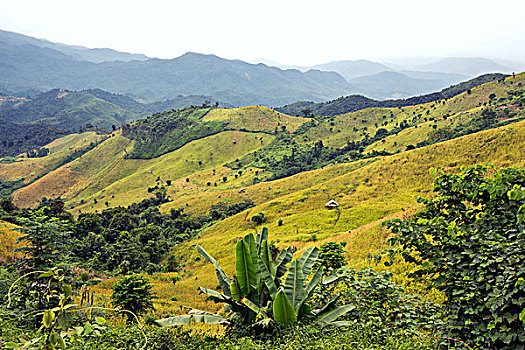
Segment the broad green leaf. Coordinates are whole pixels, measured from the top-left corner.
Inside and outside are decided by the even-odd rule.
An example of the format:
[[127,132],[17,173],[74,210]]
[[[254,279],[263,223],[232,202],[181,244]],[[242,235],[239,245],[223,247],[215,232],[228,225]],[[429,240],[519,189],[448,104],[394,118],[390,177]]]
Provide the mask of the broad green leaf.
[[66,298],[67,298],[71,295],[72,291],[72,289],[71,285],[66,284],[64,285],[63,286],[63,290]]
[[261,260],[263,261],[265,266],[269,269],[271,269],[271,262],[272,258],[271,257],[271,253],[269,249],[267,240],[266,240],[262,242],[260,251],[259,255]]
[[320,267],[309,282],[306,288],[303,299],[301,300],[299,305],[297,307],[297,313],[301,312],[301,308],[313,295],[316,287],[318,286],[322,279],[323,269],[324,268]]
[[20,345],[16,343],[12,342],[8,342],[4,344],[4,347],[8,349],[15,349],[20,348]]
[[268,318],[268,317],[265,312],[262,311],[261,308],[254,303],[250,300],[246,298],[241,299],[241,303],[248,307],[250,309],[257,314],[261,314],[264,318]]
[[240,292],[240,289],[236,276],[234,276],[230,285],[230,290],[232,299],[236,301],[240,301],[242,298],[242,296]]
[[298,260],[303,272],[303,274],[306,278],[310,273],[312,268],[317,260],[319,253],[319,248],[315,247],[313,248],[308,248],[302,255]]
[[261,279],[267,288],[271,299],[274,300],[277,292],[277,288],[268,268],[264,263],[262,259],[258,261],[259,265],[259,268],[261,272]]
[[299,304],[300,304],[304,297],[304,276],[300,264],[298,260],[294,260],[290,265],[285,281],[284,286],[284,291],[289,300],[297,313]]
[[84,335],[88,335],[92,332],[93,328],[91,324],[91,322],[90,324],[89,322],[85,324],[84,329]]
[[252,233],[249,233],[243,237],[243,241],[247,244],[250,252],[250,257],[251,255],[252,259],[256,258],[257,254],[257,249],[254,237]]
[[285,293],[281,289],[276,295],[273,305],[273,310],[274,320],[279,324],[286,326],[293,324],[297,321],[297,317],[294,309],[287,297]]
[[222,290],[226,295],[230,296],[231,294],[229,288],[231,281],[230,279],[214,258],[209,255],[199,244],[196,244],[196,248],[200,255],[206,260],[212,264],[215,268],[217,277]]
[[291,247],[282,250],[279,255],[275,262],[271,271],[273,277],[276,284],[277,285],[279,284],[278,281],[282,276],[284,276],[287,270],[286,265],[291,261],[293,257],[293,253]]
[[56,333],[53,331],[49,334],[48,338],[49,342],[53,347],[54,348],[58,341],[58,337]]
[[262,243],[268,240],[268,229],[264,227],[258,232],[256,236],[255,241],[258,251],[259,255],[260,254],[262,247],[261,248]]
[[341,293],[339,292],[334,296],[320,309],[315,310],[313,311],[315,315],[320,315],[333,309],[336,307],[336,304],[340,297],[341,297]]
[[95,320],[96,323],[101,326],[105,324],[106,324],[107,320],[106,322],[105,318],[101,317],[96,317]]
[[60,335],[58,335],[58,344],[60,348],[64,350],[66,349],[66,345],[64,340],[62,336]]
[[198,291],[199,290],[201,294],[206,294],[208,299],[218,303],[222,303],[221,302],[225,303],[230,302],[231,298],[221,293],[214,290],[202,287],[198,287]]
[[42,322],[45,327],[48,328],[52,325],[51,324],[55,317],[55,313],[51,310],[46,310],[43,315]]
[[51,270],[47,271],[39,275],[38,278],[41,278],[53,276],[55,272],[54,270]]
[[253,264],[248,244],[243,240],[236,243],[236,272],[237,278],[242,294],[247,297],[252,290],[252,286],[256,286],[256,273],[254,264]]
[[252,233],[248,233],[250,234],[245,235],[243,239],[246,244],[248,245],[252,262],[255,269],[255,279],[251,284],[252,287],[257,288],[258,292],[260,293],[262,289],[262,285],[260,283],[260,273],[259,268],[257,263],[258,257],[258,249],[255,240],[254,236]]
[[328,311],[318,314],[315,320],[315,322],[319,323],[323,325],[327,325],[348,312],[356,308],[352,305],[344,305],[336,308],[332,310]]

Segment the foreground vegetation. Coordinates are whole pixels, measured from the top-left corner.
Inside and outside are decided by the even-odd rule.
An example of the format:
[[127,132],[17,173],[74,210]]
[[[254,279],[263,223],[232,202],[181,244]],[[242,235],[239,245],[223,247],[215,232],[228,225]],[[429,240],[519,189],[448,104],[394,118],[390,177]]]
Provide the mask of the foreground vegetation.
[[[97,305],[81,279],[74,275],[74,267],[60,264],[61,258],[68,255],[58,239],[63,232],[51,226],[57,222],[40,222],[36,217],[21,239],[28,244],[18,250],[27,253],[15,263],[2,267],[2,335],[10,338],[3,344],[9,348],[111,348],[107,342],[120,342],[134,332],[136,339],[124,348],[135,348],[138,340],[141,348],[288,348],[292,345],[324,346],[345,348],[351,344],[358,348],[428,349],[451,348],[517,349],[525,345],[525,271],[522,267],[525,225],[525,169],[507,168],[488,175],[488,168],[477,166],[462,169],[457,175],[438,172],[434,184],[435,197],[421,200],[425,206],[422,211],[404,220],[393,220],[383,223],[392,229],[388,267],[397,253],[419,267],[408,278],[424,278],[447,295],[442,307],[406,293],[404,289],[391,281],[392,273],[378,273],[370,268],[360,269],[347,268],[340,244],[328,244],[308,249],[297,259],[293,259],[294,246],[280,250],[268,241],[268,231],[264,228],[255,236],[248,234],[236,243],[236,273],[231,279],[212,257],[198,244],[196,249],[215,269],[219,284],[215,289],[200,287],[199,291],[212,301],[227,304],[219,314],[193,309],[189,314],[160,319],[146,328],[139,317],[144,314],[155,315],[152,288],[148,279],[129,274],[114,284],[110,305]],[[197,322],[225,325],[225,334],[211,337],[177,330],[170,332],[155,328],[154,324],[165,327],[192,326]],[[126,314],[128,327],[115,314]],[[56,219],[67,217],[66,213],[55,210]],[[12,204],[4,201],[2,206],[4,214]],[[342,328],[337,333],[330,333],[333,327]],[[51,207],[41,207],[40,212],[50,211]]]

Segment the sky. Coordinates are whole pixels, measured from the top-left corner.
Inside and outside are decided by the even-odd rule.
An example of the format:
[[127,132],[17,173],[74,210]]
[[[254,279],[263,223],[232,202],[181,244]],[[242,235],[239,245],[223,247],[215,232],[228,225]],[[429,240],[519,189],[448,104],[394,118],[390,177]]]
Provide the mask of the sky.
[[265,0],[261,1],[239,0],[150,0],[146,1],[94,0],[87,1],[63,0],[0,0],[0,29],[11,31],[56,42],[91,47],[107,47],[121,51],[146,54],[151,57],[174,58],[189,51],[217,55],[225,58],[252,61],[260,58],[290,65],[310,65],[344,59],[368,59],[392,61],[414,57],[427,58],[453,56],[473,57],[482,56],[525,63],[525,1],[521,0],[452,0],[429,1],[421,0],[367,0],[353,1]]

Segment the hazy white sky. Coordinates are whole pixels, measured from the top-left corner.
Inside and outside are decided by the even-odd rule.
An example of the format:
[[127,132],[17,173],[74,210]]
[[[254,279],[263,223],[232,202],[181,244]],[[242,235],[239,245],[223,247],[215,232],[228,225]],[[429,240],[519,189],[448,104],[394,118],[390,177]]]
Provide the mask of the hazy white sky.
[[91,0],[87,1],[69,0],[0,0],[0,29],[12,31],[56,42],[94,47],[108,47],[118,50],[145,54],[153,57],[172,58],[189,51],[214,54],[227,58],[236,58],[248,61],[263,58],[287,64],[307,65],[342,59],[372,59],[415,56],[487,56],[525,62],[525,0],[476,1],[450,0],[431,1],[419,0],[366,0],[354,1],[262,0],[258,1],[242,0],[155,0],[141,1]]

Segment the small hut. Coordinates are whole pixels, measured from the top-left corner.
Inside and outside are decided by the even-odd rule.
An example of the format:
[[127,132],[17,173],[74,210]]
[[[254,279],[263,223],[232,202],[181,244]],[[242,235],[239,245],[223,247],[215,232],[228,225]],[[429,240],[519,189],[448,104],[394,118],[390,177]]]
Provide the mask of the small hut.
[[330,209],[334,209],[340,206],[339,205],[335,200],[334,200],[332,199],[326,203],[325,206],[326,208]]

